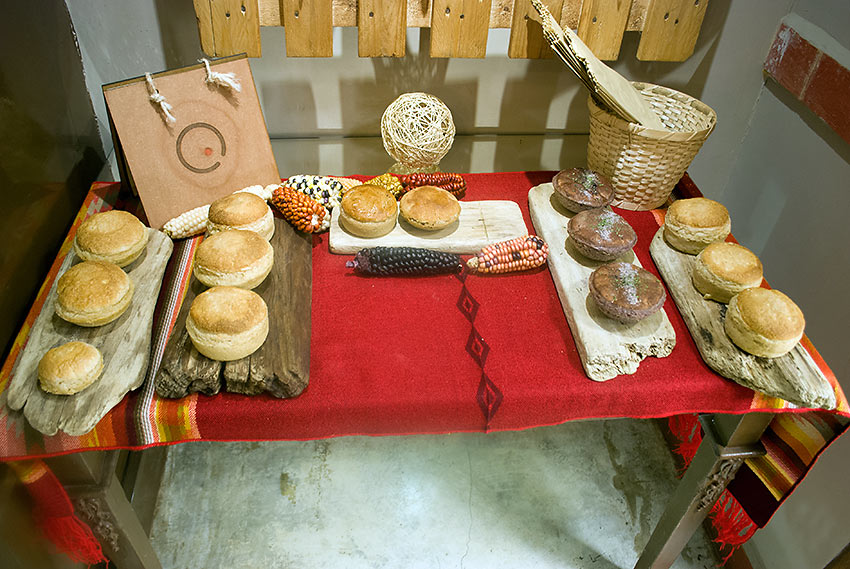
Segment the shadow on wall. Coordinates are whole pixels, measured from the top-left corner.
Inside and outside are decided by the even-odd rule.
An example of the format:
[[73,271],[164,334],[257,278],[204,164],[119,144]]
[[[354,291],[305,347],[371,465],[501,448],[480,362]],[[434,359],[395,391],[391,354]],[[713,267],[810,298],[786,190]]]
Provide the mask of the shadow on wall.
[[194,64],[200,57],[205,57],[201,49],[197,21],[192,2],[187,1],[155,0],[156,16],[161,38],[162,51],[168,69]]

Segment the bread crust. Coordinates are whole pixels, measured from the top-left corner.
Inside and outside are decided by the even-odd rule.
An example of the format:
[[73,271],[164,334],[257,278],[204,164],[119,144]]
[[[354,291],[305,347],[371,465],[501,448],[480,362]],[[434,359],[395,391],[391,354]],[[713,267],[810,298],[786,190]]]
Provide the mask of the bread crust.
[[589,279],[589,288],[590,294],[602,313],[611,318],[622,323],[634,323],[648,317],[662,308],[666,298],[666,292],[659,279],[641,267],[625,262],[613,262],[601,266],[592,273]]
[[264,342],[268,334],[269,325],[268,310],[264,301],[258,294],[240,288],[219,286],[211,288],[195,298],[187,316],[186,327],[193,344],[200,353],[212,359],[223,361],[230,361],[244,358],[256,351]]
[[727,209],[721,203],[705,198],[692,198],[674,201],[667,210],[663,236],[670,245],[679,250],[691,254],[697,254],[709,244],[716,241],[723,241],[729,234],[731,230],[731,221]]
[[344,229],[355,235],[362,237],[377,237],[390,232],[395,226],[398,214],[398,205],[392,194],[387,190],[379,186],[364,184],[346,191],[340,203],[340,222]]
[[461,211],[461,207],[456,197],[447,191],[438,187],[425,185],[414,189],[404,194],[399,202],[400,215],[406,222],[415,227],[426,230],[437,230],[445,228],[458,220]]
[[694,262],[692,275],[694,286],[706,299],[713,300],[723,303],[728,303],[734,295],[748,288],[758,287],[761,283],[763,278],[763,266],[757,256],[748,249],[738,244],[729,242],[716,242],[710,244],[698,254]]
[[265,279],[272,269],[274,256],[274,251],[270,243],[255,232],[251,231],[230,229],[211,235],[203,240],[196,250],[193,266],[193,272],[196,278],[208,287],[219,286],[233,286],[252,290]]
[[106,261],[116,264],[121,267],[127,266],[139,257],[146,247],[149,233],[145,225],[137,218],[128,212],[120,210],[112,210],[92,215],[81,224],[76,233],[74,240],[74,249],[77,256],[84,260]]
[[220,198],[211,204],[208,215],[207,232],[211,234],[228,229],[238,229],[254,231],[269,241],[274,233],[274,216],[268,204],[261,198],[249,192],[239,192]]
[[607,206],[613,201],[615,194],[611,181],[597,172],[584,168],[571,168],[560,171],[553,178],[552,182],[556,200],[567,209],[573,212],[579,212],[585,210]]
[[127,274],[115,264],[99,261],[84,261],[68,269],[57,281],[57,293],[55,309],[57,315],[67,321],[82,326],[89,327],[100,326],[115,320],[129,307],[133,294],[134,284]]
[[736,295],[730,300],[724,325],[727,334],[738,347],[747,352],[760,357],[779,357],[794,348],[802,337],[805,326],[805,320],[802,311],[789,297],[779,291],[760,288],[749,288]]
[[637,236],[633,229],[626,220],[608,208],[598,208],[580,211],[570,219],[567,226],[569,239],[580,253],[593,260],[610,261],[630,250],[637,243]]
[[78,341],[71,341],[48,350],[41,359],[38,365],[37,372],[40,387],[47,393],[62,395],[70,395],[80,392],[99,378],[103,369],[103,360],[101,352],[95,347],[87,343]]

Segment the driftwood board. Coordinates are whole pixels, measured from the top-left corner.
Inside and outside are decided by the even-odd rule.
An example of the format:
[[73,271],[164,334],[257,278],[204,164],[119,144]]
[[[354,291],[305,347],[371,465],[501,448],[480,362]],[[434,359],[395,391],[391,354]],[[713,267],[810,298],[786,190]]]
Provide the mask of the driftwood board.
[[156,391],[162,397],[179,398],[196,391],[213,396],[223,388],[228,391],[250,395],[268,392],[275,397],[286,398],[298,396],[308,385],[311,325],[312,256],[311,237],[294,230],[285,220],[275,217],[275,233],[271,241],[274,251],[274,264],[271,272],[261,285],[254,289],[266,302],[269,312],[269,331],[266,341],[257,352],[243,359],[226,363],[209,359],[196,351],[186,331],[185,324],[189,308],[195,297],[206,289],[196,278],[191,278],[174,327],[165,349],[160,367],[155,380]]
[[354,236],[341,227],[339,221],[339,208],[333,209],[330,227],[329,245],[331,253],[344,254],[352,254],[364,248],[379,246],[403,246],[418,247],[458,254],[474,254],[487,245],[513,238],[526,235],[528,231],[517,203],[505,200],[488,200],[484,201],[460,201],[461,212],[457,222],[443,229],[436,231],[426,231],[410,226],[400,216],[397,224],[391,232],[383,236],[375,238],[363,238]]
[[[149,229],[149,242],[141,257],[125,268],[135,286],[130,308],[116,320],[104,326],[89,328],[71,324],[56,316],[54,308],[58,278],[54,281],[41,312],[36,319],[26,344],[12,371],[7,403],[12,410],[21,410],[34,429],[46,435],[53,435],[60,430],[70,435],[79,436],[88,432],[130,391],[140,386],[144,379],[150,355],[153,314],[167,263],[173,248],[171,240],[160,231]],[[49,349],[72,340],[84,341],[97,347],[103,355],[104,367],[101,377],[89,387],[74,395],[53,395],[45,392],[38,386],[37,367],[42,356]],[[59,276],[79,260],[73,253],[68,253],[60,269]]]
[[675,301],[704,361],[717,373],[742,385],[770,396],[781,398],[803,407],[833,409],[836,404],[835,394],[828,381],[805,349],[799,344],[789,353],[778,358],[762,358],[746,353],[735,346],[725,333],[724,322],[727,305],[706,299],[692,285],[692,269],[695,257],[671,248],[663,238],[663,226],[656,234],[650,246],[650,252]]
[[[619,375],[635,373],[641,361],[648,356],[667,357],[675,347],[675,333],[664,309],[639,322],[631,325],[616,322],[602,314],[589,294],[588,280],[593,270],[606,263],[587,259],[567,242],[567,222],[572,215],[553,200],[553,187],[550,182],[532,188],[529,192],[529,205],[532,221],[539,235],[548,243],[550,250],[548,264],[586,373],[590,379],[597,381],[609,380]],[[631,251],[617,259],[641,266],[635,254]]]

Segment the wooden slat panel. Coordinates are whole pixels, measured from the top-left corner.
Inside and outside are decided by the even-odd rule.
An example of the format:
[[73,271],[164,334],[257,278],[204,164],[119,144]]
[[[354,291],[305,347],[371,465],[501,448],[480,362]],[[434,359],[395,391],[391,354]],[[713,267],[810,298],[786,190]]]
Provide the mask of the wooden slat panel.
[[258,0],[210,0],[209,4],[212,18],[212,24],[216,56],[223,56],[236,54],[244,52],[250,57],[261,57],[261,51]]
[[640,31],[643,29],[649,2],[649,0],[632,0],[631,7],[626,28],[626,31]]
[[450,57],[481,58],[485,56],[489,25],[490,10],[491,0],[434,0],[434,7],[431,22],[431,32],[430,53],[431,57]]
[[563,4],[561,16],[559,20],[559,25],[563,28],[569,28],[574,30],[578,28],[580,20],[582,8],[583,0],[563,0]]
[[285,25],[286,57],[333,57],[332,0],[282,0],[283,20]]
[[212,16],[210,6],[210,0],[193,0],[199,31],[200,41],[202,50],[207,56],[215,56],[215,44],[213,30]]
[[631,4],[629,0],[584,0],[581,11],[581,17],[577,32],[579,36],[600,60],[617,60],[626,26]]
[[683,61],[692,55],[705,13],[708,0],[651,0],[648,10],[637,54],[638,60],[651,61]]
[[259,16],[260,26],[272,27],[285,25],[282,15],[282,8],[283,0],[259,0],[258,4],[259,10]]
[[[508,53],[509,58],[523,58],[534,59],[548,57],[552,57],[553,53],[543,35],[542,28],[539,22],[539,16],[529,0],[516,0],[513,13]],[[563,0],[543,0],[545,5],[556,20],[560,20]]]
[[405,55],[406,24],[406,0],[360,0],[358,14],[358,56],[363,57],[401,57]]

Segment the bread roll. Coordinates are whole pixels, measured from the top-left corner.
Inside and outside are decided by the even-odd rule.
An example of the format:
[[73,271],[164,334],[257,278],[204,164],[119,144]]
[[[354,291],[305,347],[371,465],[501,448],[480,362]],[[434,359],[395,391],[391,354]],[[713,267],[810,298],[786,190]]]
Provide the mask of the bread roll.
[[748,249],[735,243],[721,241],[710,244],[698,254],[695,260],[692,277],[695,288],[707,299],[727,304],[734,295],[748,288],[760,286],[763,276],[763,269],[762,264],[758,257]]
[[715,201],[705,198],[693,198],[674,201],[668,209],[666,214],[663,237],[673,247],[683,252],[691,254],[697,254],[712,242],[722,241],[729,235],[731,228],[730,218],[726,207]]
[[88,343],[77,341],[71,341],[47,351],[41,359],[37,368],[37,373],[40,386],[45,392],[58,395],[70,395],[80,392],[99,378],[103,368],[103,360],[101,352],[96,348]]
[[214,360],[225,361],[237,360],[249,356],[261,347],[267,336],[269,328],[268,310],[265,301],[257,294],[251,291],[234,287],[219,286],[211,288],[197,296],[192,303],[186,322],[186,328],[195,348],[202,354]]
[[609,179],[596,172],[586,168],[571,168],[559,172],[552,180],[555,198],[560,204],[571,212],[575,212],[607,206],[613,201],[615,195],[613,185]]
[[399,202],[400,215],[408,223],[417,228],[432,231],[445,228],[458,220],[461,208],[457,198],[447,191],[438,187],[425,185],[411,190],[404,194]]
[[730,300],[726,314],[724,326],[727,334],[734,344],[746,352],[757,356],[771,358],[782,356],[794,348],[802,337],[805,326],[804,314],[791,299],[781,292],[757,287],[744,290],[736,295]]
[[250,290],[262,283],[273,267],[274,253],[272,246],[256,232],[243,230],[226,230],[211,235],[203,240],[196,250],[193,267],[193,273],[200,282],[209,287],[220,286],[233,286]]
[[602,261],[611,261],[633,248],[637,241],[637,236],[633,229],[624,218],[607,208],[598,208],[582,211],[574,215],[568,222],[568,231],[569,239],[579,252],[590,259]]
[[83,221],[78,229],[74,239],[74,249],[77,256],[86,261],[104,261],[116,264],[120,267],[127,266],[139,257],[146,246],[148,239],[148,230],[140,220],[128,212],[119,210],[112,210],[95,214]]
[[340,224],[348,232],[356,236],[369,238],[382,236],[390,232],[395,226],[398,214],[398,205],[391,192],[381,187],[364,183],[345,192],[340,204]]
[[117,319],[129,307],[134,288],[133,282],[123,270],[114,264],[101,261],[85,261],[70,268],[58,279],[55,310],[59,317],[74,324],[87,327],[101,326]]
[[655,275],[638,266],[624,262],[613,262],[597,268],[591,275],[589,279],[590,294],[602,313],[612,319],[622,323],[634,323],[646,318],[661,309],[666,298],[664,287]]
[[211,234],[228,229],[238,229],[254,231],[269,241],[274,234],[274,216],[268,204],[261,198],[254,194],[247,192],[238,192],[215,200],[210,206],[208,215],[207,232]]

